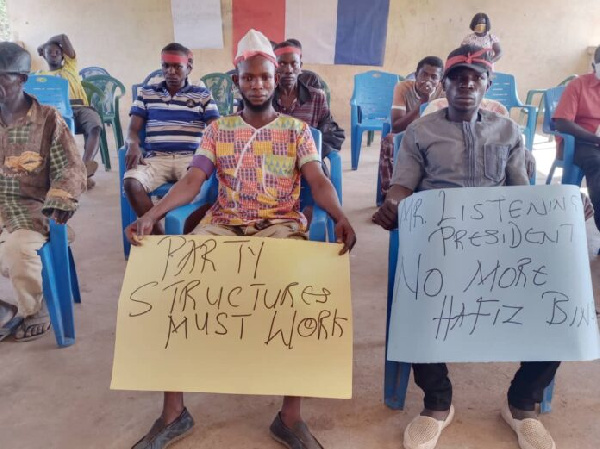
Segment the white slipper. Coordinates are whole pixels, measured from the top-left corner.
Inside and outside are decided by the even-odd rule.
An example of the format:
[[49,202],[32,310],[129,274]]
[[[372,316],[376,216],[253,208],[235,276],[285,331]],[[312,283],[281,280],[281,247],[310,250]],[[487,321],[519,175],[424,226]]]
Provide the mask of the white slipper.
[[539,420],[534,418],[527,418],[522,420],[514,419],[507,403],[505,403],[501,410],[502,417],[518,436],[518,442],[521,449],[556,449],[556,445],[550,434]]
[[407,426],[404,433],[404,449],[434,449],[443,430],[452,422],[455,412],[453,405],[451,405],[448,417],[443,421],[420,415],[414,418]]

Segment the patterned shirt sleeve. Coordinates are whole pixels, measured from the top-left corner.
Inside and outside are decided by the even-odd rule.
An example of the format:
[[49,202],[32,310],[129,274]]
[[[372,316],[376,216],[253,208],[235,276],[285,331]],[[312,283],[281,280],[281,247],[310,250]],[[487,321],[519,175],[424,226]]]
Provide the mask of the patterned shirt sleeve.
[[300,168],[306,163],[314,161],[320,162],[321,159],[310,129],[306,123],[302,123],[297,140],[296,145],[297,166]]
[[50,168],[49,172],[50,180],[50,188],[46,196],[42,211],[46,216],[50,216],[54,209],[69,212],[71,216],[78,207],[78,198],[85,189],[86,170],[73,137],[66,124],[57,113],[56,118],[56,127],[52,139],[49,155]]
[[208,178],[210,177],[214,170],[217,162],[216,155],[216,137],[218,134],[218,122],[214,121],[208,125],[204,132],[201,143],[194,155],[191,163],[189,167],[192,168],[198,168],[205,172]]

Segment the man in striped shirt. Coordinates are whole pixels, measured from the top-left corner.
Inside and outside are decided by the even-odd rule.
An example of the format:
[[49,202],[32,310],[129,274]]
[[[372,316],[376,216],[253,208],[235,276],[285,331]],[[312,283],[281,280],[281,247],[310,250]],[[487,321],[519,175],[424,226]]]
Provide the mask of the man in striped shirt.
[[[126,159],[127,171],[124,176],[124,189],[132,207],[139,218],[154,206],[148,194],[166,182],[176,182],[184,176],[195,152],[199,145],[205,127],[219,116],[218,109],[208,88],[191,85],[186,78],[192,70],[192,52],[179,43],[170,43],[162,51],[162,69],[164,81],[156,85],[144,86],[140,91],[130,111],[131,120],[126,141],[127,148]],[[152,233],[163,234],[163,229],[157,222]]]

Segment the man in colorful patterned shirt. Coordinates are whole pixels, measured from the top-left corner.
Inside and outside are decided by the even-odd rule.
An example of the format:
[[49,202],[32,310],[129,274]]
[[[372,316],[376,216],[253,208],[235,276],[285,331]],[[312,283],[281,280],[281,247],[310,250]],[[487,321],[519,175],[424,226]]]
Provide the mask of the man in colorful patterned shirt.
[[[140,244],[138,236],[150,233],[155,223],[169,211],[181,205],[188,204],[200,190],[203,183],[215,172],[219,183],[219,199],[192,233],[203,235],[242,236],[306,239],[306,221],[299,209],[300,179],[302,175],[312,189],[314,200],[335,219],[337,239],[344,244],[342,254],[351,249],[356,241],[356,236],[338,201],[335,190],[321,169],[320,159],[308,126],[299,120],[278,114],[273,107],[272,100],[278,76],[275,70],[275,56],[267,38],[253,29],[240,41],[235,62],[239,73],[233,77],[240,90],[245,105],[240,115],[220,118],[207,128],[202,142],[185,177],[174,186],[165,198],[127,229],[127,237],[135,244]],[[193,419],[183,405],[183,393],[165,393],[162,415],[147,434],[135,445],[133,449],[160,449],[186,434],[194,425]],[[284,397],[282,407],[270,428],[272,437],[289,448],[318,449],[322,447],[310,432],[301,416],[301,397]]]
[[[127,171],[124,176],[124,189],[132,207],[139,218],[153,207],[149,193],[165,183],[177,181],[185,175],[194,153],[198,147],[206,125],[219,117],[218,108],[208,89],[190,84],[187,78],[192,69],[191,51],[179,43],[172,43],[163,48],[161,56],[164,81],[158,84],[142,87],[130,111],[131,120],[126,141],[127,148],[126,159]],[[162,226],[158,222],[153,229],[155,234],[163,234]],[[146,139],[140,138],[143,130]],[[146,154],[142,153],[142,143]]]
[[16,299],[8,302],[0,301],[0,340],[11,334],[19,341],[27,341],[40,337],[50,329],[50,321],[43,301],[42,288],[42,262],[37,252],[47,240],[49,217],[60,223],[65,223],[77,209],[79,197],[85,187],[85,170],[72,135],[57,111],[52,107],[40,105],[36,99],[22,91],[32,64],[29,53],[14,43],[2,42],[0,46],[0,153],[2,162],[0,169],[0,270],[4,276],[10,277]]
[[72,106],[76,132],[84,134],[84,149],[83,160],[86,165],[88,180],[87,185],[89,190],[96,184],[91,178],[98,168],[98,163],[93,160],[99,149],[102,124],[99,114],[93,108],[88,105],[87,96],[82,86],[79,74],[75,50],[67,35],[62,34],[50,38],[47,42],[39,46],[37,50],[38,54],[44,58],[48,64],[50,70],[36,72],[40,74],[44,74],[61,77],[67,80],[69,84],[69,98]]

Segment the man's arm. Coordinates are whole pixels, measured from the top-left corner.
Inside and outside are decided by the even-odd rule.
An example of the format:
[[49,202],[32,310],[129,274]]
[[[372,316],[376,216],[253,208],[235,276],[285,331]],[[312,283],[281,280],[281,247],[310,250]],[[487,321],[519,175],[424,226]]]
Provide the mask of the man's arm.
[[56,36],[51,37],[48,42],[56,43],[61,46],[63,53],[67,56],[73,59],[77,56],[76,55],[74,48],[71,43],[67,35],[65,34],[61,34]]
[[494,54],[492,58],[492,62],[496,62],[501,58],[502,54],[502,50],[500,45],[499,42],[496,42],[492,44],[492,47]]
[[333,150],[340,151],[345,139],[344,131],[333,118],[330,110],[327,104],[325,95],[323,94],[321,99],[321,103],[319,106],[319,111],[320,111],[317,129],[321,130],[322,136],[322,159]]
[[340,255],[352,249],[356,242],[356,235],[346,216],[343,212],[336,193],[335,189],[328,178],[324,174],[322,170],[321,165],[318,161],[304,163],[300,170],[304,178],[310,186],[314,201],[328,213],[332,217],[336,224],[335,230],[338,237],[338,243],[345,244],[340,252]]
[[200,191],[203,184],[207,179],[207,175],[202,169],[191,167],[182,179],[175,183],[166,196],[146,213],[126,229],[126,235],[129,241],[135,245],[139,244],[139,237],[145,235],[150,234],[155,223],[162,219],[167,213],[176,208],[190,203]]
[[555,127],[557,131],[572,135],[578,140],[590,143],[596,145],[600,145],[600,136],[597,136],[593,133],[585,129],[573,121],[561,118],[554,119]]
[[[41,212],[46,216],[53,219],[58,223],[63,224],[67,222],[78,208],[78,200],[86,185],[86,170],[79,153],[75,140],[65,122],[59,116],[55,118],[56,126],[49,148],[49,155],[48,160],[50,161],[49,180],[50,187],[47,193]],[[49,120],[54,119],[50,115]]]
[[145,119],[138,115],[132,113],[125,143],[127,150],[125,158],[126,168],[128,170],[136,168],[138,164],[146,165],[145,164],[140,146],[139,134],[145,125]]
[[392,109],[391,118],[392,116],[392,133],[398,133],[404,131],[406,127],[419,117],[420,107],[408,113],[405,109]]
[[385,201],[378,211],[373,215],[373,221],[387,230],[391,230],[396,228],[398,224],[398,208],[400,201],[412,195],[413,191],[400,185],[392,185],[390,189],[388,190]]

